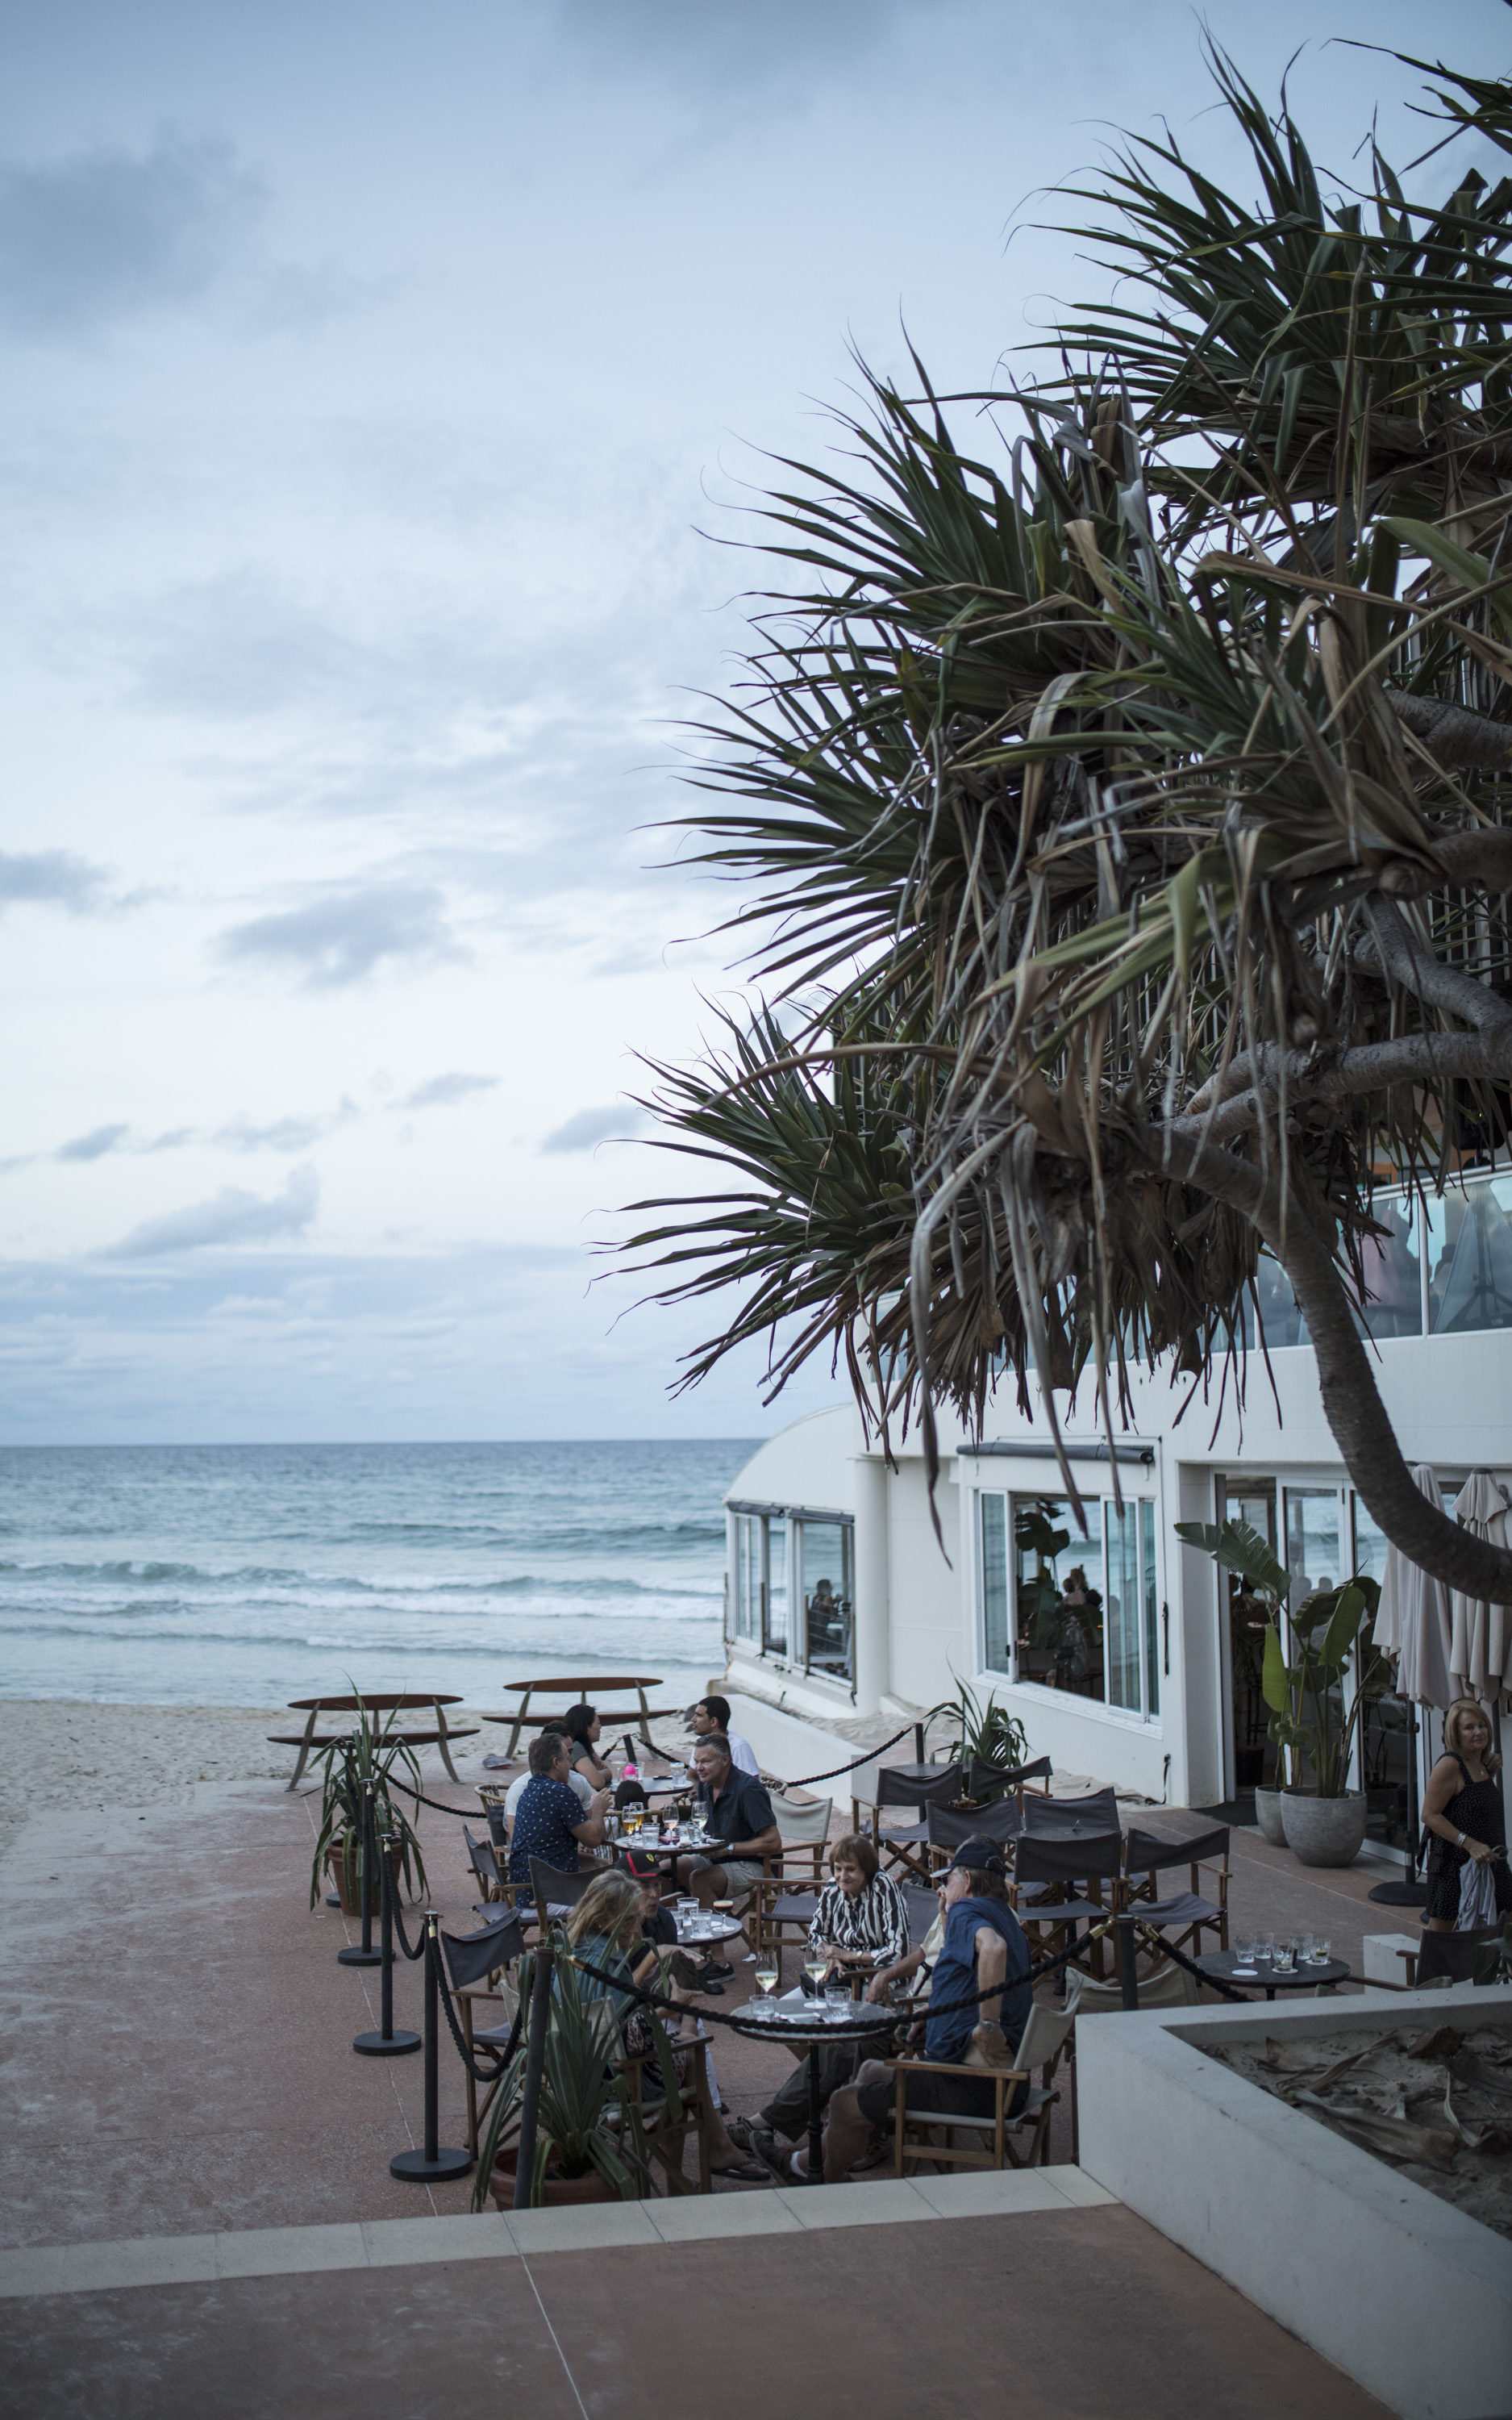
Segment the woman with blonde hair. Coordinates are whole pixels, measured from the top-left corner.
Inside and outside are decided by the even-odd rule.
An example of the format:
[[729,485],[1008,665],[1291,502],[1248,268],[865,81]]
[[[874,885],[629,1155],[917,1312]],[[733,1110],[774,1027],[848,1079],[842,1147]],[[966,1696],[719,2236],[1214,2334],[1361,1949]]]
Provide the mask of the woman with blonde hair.
[[[608,1999],[623,2025],[634,2016],[638,2004],[606,1977],[622,1976],[626,1983],[638,1981],[642,1989],[655,1985],[656,1959],[642,1933],[642,1891],[634,1877],[619,1869],[595,1876],[579,1901],[565,1926],[566,1944],[585,1962],[577,1969],[579,1992],[585,2004]],[[748,2159],[728,2135],[718,2112],[711,2068],[711,2094],[707,2113],[712,2173],[745,2181],[766,2181],[766,2168]],[[674,2145],[664,2145],[658,2154],[671,2175],[681,2176],[681,2139]],[[659,2083],[656,2062],[650,2062],[643,2083],[649,2087]],[[677,2058],[678,2083],[687,2088],[687,2058]],[[639,2030],[627,2048],[638,2051],[641,2046]],[[687,1994],[673,1987],[673,1997],[686,2000]]]
[[1512,1909],[1512,1880],[1507,1867],[1504,1809],[1496,1778],[1502,1761],[1492,1750],[1490,1722],[1477,1699],[1466,1698],[1456,1700],[1445,1715],[1443,1729],[1445,1753],[1436,1763],[1424,1798],[1424,1823],[1432,1838],[1427,1854],[1425,1923],[1427,1930],[1443,1932],[1455,1930],[1458,1920],[1462,1877],[1468,1862],[1489,1865],[1498,1915]]

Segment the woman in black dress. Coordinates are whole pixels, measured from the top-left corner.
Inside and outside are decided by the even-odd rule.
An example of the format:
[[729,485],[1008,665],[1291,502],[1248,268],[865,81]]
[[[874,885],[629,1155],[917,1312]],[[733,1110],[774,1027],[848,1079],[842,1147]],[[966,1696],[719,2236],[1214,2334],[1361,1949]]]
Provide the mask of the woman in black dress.
[[1476,1699],[1461,1699],[1449,1709],[1443,1727],[1446,1752],[1436,1763],[1424,1799],[1424,1823],[1432,1838],[1427,1854],[1426,1929],[1443,1932],[1457,1929],[1461,1876],[1468,1860],[1490,1861],[1499,1915],[1512,1908],[1512,1880],[1507,1866],[1504,1813],[1496,1778],[1502,1761],[1492,1752],[1490,1722]]

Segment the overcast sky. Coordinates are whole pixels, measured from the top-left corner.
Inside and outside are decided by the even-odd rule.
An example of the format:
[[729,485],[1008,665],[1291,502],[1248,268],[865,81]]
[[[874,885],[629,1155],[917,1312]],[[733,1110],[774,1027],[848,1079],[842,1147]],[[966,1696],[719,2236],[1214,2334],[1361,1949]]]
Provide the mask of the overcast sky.
[[[754,1356],[678,1404],[665,1391],[697,1326],[589,1281],[615,1205],[663,1182],[658,1156],[623,1142],[637,1054],[688,1055],[710,998],[732,993],[717,892],[674,869],[656,819],[679,811],[676,719],[728,675],[752,566],[728,549],[764,451],[818,453],[852,346],[902,377],[903,322],[941,384],[977,384],[1087,279],[1066,241],[1033,232],[1037,190],[1091,162],[1109,119],[1152,132],[1162,111],[1203,161],[1250,186],[1203,79],[1196,14],[1170,0],[362,0],[7,1],[0,114],[0,509],[4,1116],[0,1124],[0,1435],[8,1440],[757,1435],[832,1396],[823,1373],[763,1411]],[[1421,147],[1402,111],[1415,80],[1324,37],[1350,34],[1503,71],[1509,22],[1500,1],[1215,4],[1207,21],[1267,93],[1301,44],[1292,94],[1323,155],[1343,167],[1379,94],[1387,149]]]

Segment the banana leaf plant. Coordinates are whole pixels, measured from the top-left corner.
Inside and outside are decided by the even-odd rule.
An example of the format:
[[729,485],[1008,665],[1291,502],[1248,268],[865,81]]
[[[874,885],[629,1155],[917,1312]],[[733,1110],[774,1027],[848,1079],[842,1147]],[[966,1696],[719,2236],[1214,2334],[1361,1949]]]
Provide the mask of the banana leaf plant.
[[396,1879],[410,1895],[426,1885],[425,1869],[418,1834],[390,1792],[395,1766],[403,1765],[417,1791],[421,1777],[417,1758],[402,1737],[393,1736],[394,1714],[382,1722],[358,1697],[355,1729],[326,1744],[314,1761],[322,1767],[322,1809],[311,1871],[310,1904],[313,1909],[322,1892],[329,1854],[339,1846],[346,1899],[354,1899],[363,1880],[363,1800],[368,1783],[372,1784],[375,1838],[391,1837],[395,1844]]
[[[616,2062],[625,2056],[620,2017],[608,1996],[594,1996],[574,1963],[564,1929],[559,1926],[550,1934],[554,1952],[551,1993],[529,2207],[542,2205],[548,2170],[570,2180],[596,2173],[625,2200],[642,2197],[651,2190],[651,2163],[666,2138],[683,2123],[687,2099],[678,2086],[674,2051],[657,2014],[646,2009],[656,2064],[666,2092],[650,2125],[643,2107],[629,2097]],[[499,2086],[481,2138],[472,2194],[472,2209],[484,2209],[499,2151],[508,2134],[518,2131],[528,2052],[528,2029],[522,2029],[520,2043]],[[531,2005],[534,1960],[529,1955],[520,1963],[519,2002],[528,2012]]]
[[1014,1544],[1022,1551],[1034,1553],[1036,1569],[1033,1577],[1020,1579],[1016,1593],[1020,1617],[1026,1619],[1030,1643],[1039,1650],[1056,1647],[1060,1615],[1060,1595],[1052,1565],[1070,1542],[1070,1531],[1054,1526],[1042,1502],[1032,1506],[1020,1506],[1014,1510]]
[[969,1684],[959,1683],[956,1698],[939,1702],[926,1716],[926,1727],[937,1720],[949,1723],[969,1796],[984,1804],[1002,1794],[1005,1784],[994,1784],[993,1772],[1006,1774],[1028,1760],[1028,1743],[1023,1724],[990,1694],[980,1703]]
[[[1331,1798],[1345,1794],[1353,1737],[1364,1714],[1381,1694],[1390,1668],[1369,1639],[1358,1645],[1363,1622],[1373,1622],[1381,1590],[1374,1580],[1359,1574],[1337,1589],[1317,1592],[1287,1616],[1291,1577],[1263,1535],[1247,1522],[1230,1520],[1220,1528],[1199,1523],[1177,1523],[1176,1534],[1247,1582],[1267,1615],[1261,1670],[1261,1692],[1270,1713],[1269,1734],[1282,1755],[1289,1789],[1300,1790],[1304,1767],[1312,1773],[1314,1794]],[[1346,1708],[1343,1681],[1358,1647],[1356,1683]],[[1285,1628],[1289,1627],[1297,1660],[1288,1659]]]

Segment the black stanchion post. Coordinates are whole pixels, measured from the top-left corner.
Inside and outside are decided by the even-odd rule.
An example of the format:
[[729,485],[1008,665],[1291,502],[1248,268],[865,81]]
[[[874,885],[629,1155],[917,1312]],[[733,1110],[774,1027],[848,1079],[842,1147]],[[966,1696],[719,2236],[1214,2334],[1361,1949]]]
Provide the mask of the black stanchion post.
[[1138,2009],[1138,1996],[1135,1957],[1134,1925],[1131,1916],[1123,1916],[1117,1919],[1120,1985],[1122,2005],[1125,2009]]
[[921,1765],[925,1760],[925,1726],[921,1723],[915,1723],[914,1730],[916,1751],[916,1761]]
[[427,1909],[425,1916],[424,2073],[424,2149],[401,2153],[391,2160],[391,2174],[404,2180],[432,2182],[450,2180],[468,2174],[473,2165],[472,2154],[464,2149],[439,2146],[439,2108],[440,1945],[437,1937],[438,1913]]
[[552,1950],[543,1943],[534,1955],[526,2071],[523,2086],[517,2162],[514,2208],[530,2208],[534,2168],[538,2115],[551,1987]]
[[373,1965],[380,1962],[382,1952],[374,1948],[372,1941],[372,1889],[376,1857],[376,1830],[373,1812],[373,1786],[370,1779],[364,1782],[360,1836],[360,1851],[362,1861],[362,1931],[360,1946],[347,1947],[337,1953],[338,1962],[349,1965]]
[[385,1833],[380,1841],[379,1883],[381,1909],[380,1950],[381,1961],[380,2001],[380,2026],[378,2032],[367,2031],[354,2038],[353,2050],[370,2055],[399,2055],[420,2049],[422,2035],[408,2029],[394,2030],[393,2013],[393,1945],[392,1838]]

